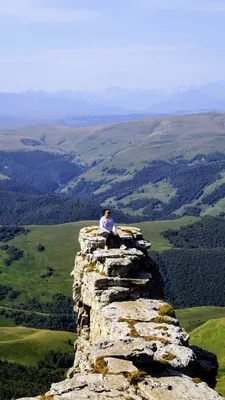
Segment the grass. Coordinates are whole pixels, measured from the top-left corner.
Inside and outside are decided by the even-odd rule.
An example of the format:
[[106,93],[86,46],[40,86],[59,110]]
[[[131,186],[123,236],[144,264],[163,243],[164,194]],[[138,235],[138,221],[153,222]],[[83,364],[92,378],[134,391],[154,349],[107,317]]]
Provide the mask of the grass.
[[128,381],[129,381],[132,386],[137,387],[138,383],[142,382],[145,378],[147,374],[145,371],[141,371],[139,370],[129,373],[124,373],[124,375]]
[[174,354],[170,353],[168,354],[164,354],[162,355],[162,359],[166,361],[173,361],[176,357]]
[[206,207],[202,213],[201,212],[201,216],[207,216],[205,215],[215,216],[219,215],[222,212],[224,212],[225,206],[225,200],[224,198],[220,200],[213,206],[210,206]]
[[123,323],[123,322],[127,323],[130,329],[130,333],[129,336],[134,337],[140,337],[140,335],[137,331],[135,327],[135,326],[138,322],[138,321],[130,319],[122,318],[121,318],[117,321]]
[[168,324],[173,324],[173,320],[170,319],[165,316],[159,316],[152,318],[150,322],[161,324],[165,323]]
[[158,341],[165,345],[168,345],[172,343],[168,340],[167,339],[152,335],[150,336],[141,336],[147,341]]
[[202,382],[200,378],[192,378],[192,381],[197,384],[200,384]]
[[73,342],[76,340],[76,334],[66,332],[45,330],[40,330],[23,327],[1,327],[0,332],[0,359],[4,361],[5,360],[9,362],[14,362],[25,365],[35,365],[49,350],[73,353],[73,347],[69,344],[69,340]]
[[168,327],[167,327],[163,325],[158,325],[160,326],[154,326],[156,327],[153,329],[158,330],[168,331]]
[[92,374],[101,374],[105,375],[108,374],[108,367],[107,363],[104,358],[107,356],[101,356],[96,359],[95,365],[94,365],[92,370],[91,371]]
[[159,337],[154,335],[148,336],[141,336],[137,331],[135,325],[139,322],[136,320],[121,318],[117,321],[123,323],[123,322],[127,323],[130,329],[130,333],[129,336],[135,338],[142,338],[146,340],[147,341],[159,341],[165,345],[171,344],[170,343],[167,339]]
[[[29,316],[33,314],[38,315],[45,316],[43,317],[48,317],[49,315],[49,314],[32,311],[22,310],[24,309],[19,309],[8,307],[0,306],[0,311],[4,310],[9,311],[16,312],[14,311],[22,312],[27,315],[29,315]],[[0,327],[8,327],[17,326],[13,320],[13,319],[9,317],[5,317],[4,315],[0,315]]]
[[159,315],[162,316],[169,316],[173,318],[176,318],[176,315],[173,307],[169,304],[165,304],[161,306],[158,310]]
[[[53,226],[33,226],[29,227],[30,231],[27,235],[21,235],[10,241],[10,245],[14,245],[24,251],[24,257],[14,263],[9,267],[4,266],[3,260],[5,256],[4,252],[0,250],[0,268],[2,272],[0,275],[0,284],[7,284],[12,286],[14,290],[19,290],[22,294],[16,300],[12,301],[5,299],[0,302],[1,305],[16,305],[26,301],[31,298],[37,298],[43,301],[49,301],[53,294],[60,293],[71,296],[72,286],[72,278],[70,274],[73,268],[75,255],[79,249],[78,238],[79,231],[82,227],[92,225],[92,221]],[[47,278],[40,278],[40,275],[46,273],[46,266],[52,267],[55,271],[51,277]],[[37,251],[36,246],[40,243],[45,246],[45,251],[41,252]]]
[[0,315],[0,328],[3,327],[11,327],[16,326],[16,325],[12,319],[11,318],[7,318],[3,315]]
[[13,127],[0,131],[0,144],[2,150],[9,150],[34,149],[30,146],[25,146],[21,143],[21,139],[28,138],[39,140],[44,130],[46,137],[46,145],[42,146],[45,150],[50,151],[76,152],[79,156],[81,162],[88,162],[97,158],[101,158],[103,153],[104,158],[108,157],[108,166],[130,164],[131,160],[138,166],[142,161],[148,161],[155,158],[165,158],[172,155],[175,156],[182,155],[188,158],[193,157],[201,149],[203,153],[208,153],[211,148],[215,151],[224,151],[224,140],[223,142],[224,129],[222,123],[224,118],[224,114],[214,113],[199,113],[190,115],[174,116],[167,118],[158,118],[122,123],[118,123],[85,128],[72,128],[64,126],[37,126]]
[[192,331],[199,326],[202,325],[209,320],[223,318],[225,318],[225,307],[213,307],[207,306],[205,307],[201,307],[189,308],[180,310],[176,310],[176,314],[178,319],[179,319],[181,325],[187,332],[191,332]]
[[196,217],[184,217],[179,219],[170,221],[157,221],[147,222],[136,224],[137,227],[141,228],[145,238],[149,240],[152,244],[152,246],[151,250],[154,251],[159,251],[159,252],[173,248],[172,247],[172,245],[160,234],[163,232],[169,229],[178,229],[182,226],[186,226],[191,224],[197,221],[199,219]]
[[193,330],[190,335],[190,343],[201,347],[216,354],[218,358],[219,364],[219,374],[217,378],[218,382],[216,390],[224,396],[225,396],[225,317],[218,319],[210,320]]
[[[130,196],[124,198],[122,201],[123,204],[126,205],[132,200],[142,199],[149,198],[157,198],[163,202],[164,203],[168,203],[168,202],[176,193],[176,189],[174,189],[172,185],[168,181],[164,180],[161,180],[161,181],[155,184],[151,183],[144,185],[141,186],[141,189],[144,189],[144,193],[142,193],[138,190],[134,191]],[[133,211],[131,209],[127,208],[125,209],[131,211]]]

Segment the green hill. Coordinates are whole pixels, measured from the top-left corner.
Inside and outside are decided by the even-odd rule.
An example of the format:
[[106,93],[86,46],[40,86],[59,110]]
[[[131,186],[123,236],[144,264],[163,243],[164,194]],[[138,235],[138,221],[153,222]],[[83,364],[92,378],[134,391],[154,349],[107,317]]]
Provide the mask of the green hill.
[[0,359],[3,361],[13,362],[26,365],[34,365],[42,359],[50,350],[62,352],[73,353],[73,346],[71,345],[76,339],[76,334],[65,332],[31,329],[33,328],[17,327],[0,327]]
[[190,337],[191,335],[190,341],[191,343],[201,347],[216,354],[217,355],[220,367],[219,369],[218,382],[216,390],[224,396],[225,396],[225,318],[222,318],[214,320],[210,320],[205,323],[192,331]]
[[[75,223],[53,226],[32,226],[28,228],[31,231],[25,235],[20,235],[16,237],[9,243],[24,251],[24,256],[20,259],[14,262],[10,267],[4,266],[3,260],[6,258],[6,252],[0,249],[0,267],[2,272],[0,275],[0,284],[11,285],[13,289],[21,292],[19,299],[19,303],[26,302],[30,297],[42,298],[45,302],[55,294],[60,293],[71,296],[72,278],[69,277],[73,267],[75,255],[79,248],[78,241],[78,233],[83,226],[93,223],[90,221],[87,222]],[[52,276],[44,278],[40,276],[46,274],[48,266],[52,267],[55,271]],[[9,305],[12,304],[17,305],[18,299],[10,301],[2,300],[1,304]],[[40,244],[44,246],[44,251],[39,252],[36,247]]]
[[197,327],[202,325],[206,322],[213,319],[225,318],[225,307],[213,307],[207,306],[209,307],[196,307],[178,310],[176,312],[177,318],[178,318],[180,322],[182,327],[188,332],[190,332],[197,328]]
[[[58,126],[38,126],[16,127],[0,131],[0,194],[5,200],[4,205],[5,213],[0,215],[0,223],[8,223],[15,211],[15,202],[19,210],[12,221],[15,221],[18,216],[20,224],[62,223],[77,220],[79,213],[71,212],[72,205],[68,198],[64,198],[61,203],[59,198],[36,198],[45,194],[68,193],[74,199],[88,197],[98,205],[111,204],[125,212],[137,216],[142,220],[162,220],[187,215],[217,215],[223,211],[225,194],[225,140],[225,113],[204,113],[163,118],[147,119],[140,121],[83,128],[73,128]],[[63,219],[60,213],[60,207],[67,211]],[[97,218],[93,209],[90,218]],[[47,211],[42,205],[48,203]],[[38,211],[40,221],[35,210],[41,206]],[[18,193],[23,194],[23,199],[19,198]],[[28,211],[26,216],[24,210]]]
[[198,154],[199,150],[203,153],[208,153],[214,151],[225,151],[224,138],[225,130],[224,126],[225,116],[223,113],[201,113],[189,115],[175,116],[164,118],[157,118],[138,121],[85,128],[72,128],[63,126],[38,126],[16,127],[5,129],[0,131],[0,147],[4,150],[21,150],[26,149],[33,150],[34,146],[32,140],[36,140],[35,148],[39,150],[69,153],[74,152],[78,153],[79,158],[82,163],[89,162],[104,157],[110,157],[116,153],[114,160],[116,165],[123,165],[125,163],[133,161],[135,165],[141,164],[141,161],[149,161],[149,159],[167,159],[171,156],[182,156],[190,158]]

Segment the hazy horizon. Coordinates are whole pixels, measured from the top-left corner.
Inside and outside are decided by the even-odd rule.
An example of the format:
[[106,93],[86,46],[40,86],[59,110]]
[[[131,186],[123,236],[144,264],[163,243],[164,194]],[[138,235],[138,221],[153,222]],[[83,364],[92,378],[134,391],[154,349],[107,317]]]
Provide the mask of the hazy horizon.
[[30,89],[48,91],[70,90],[85,91],[95,91],[110,87],[124,87],[128,89],[143,88],[151,88],[168,89],[185,85],[200,85],[220,80],[225,80],[224,26],[225,1],[213,0],[116,0],[107,2],[103,0],[84,0],[80,2],[73,0],[10,0],[0,3],[0,42],[1,46],[0,71],[2,78],[0,85],[0,92],[16,92]]
[[180,85],[168,87],[159,87],[155,86],[143,87],[135,87],[131,88],[123,86],[107,86],[100,88],[93,89],[89,88],[83,89],[74,89],[62,87],[54,90],[50,90],[41,88],[36,88],[28,87],[21,90],[16,90],[2,91],[2,93],[31,93],[41,92],[45,93],[52,94],[63,92],[73,92],[90,93],[101,94],[113,90],[120,90],[136,92],[141,91],[158,91],[164,93],[168,93],[168,94],[177,92],[181,91],[185,91],[197,89],[206,86],[204,85],[225,84],[225,79],[223,80],[215,81],[209,81],[202,84],[192,84],[192,83],[184,85]]

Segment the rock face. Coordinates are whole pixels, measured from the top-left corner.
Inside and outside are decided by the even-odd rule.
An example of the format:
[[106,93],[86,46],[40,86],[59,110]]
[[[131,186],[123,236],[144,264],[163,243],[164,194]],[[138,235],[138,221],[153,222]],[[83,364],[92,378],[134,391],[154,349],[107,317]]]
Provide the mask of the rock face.
[[53,385],[48,393],[43,397],[37,397],[36,400],[74,400],[81,399],[104,400],[108,399],[129,400],[210,400],[223,399],[213,389],[218,368],[217,360],[214,355],[195,346],[189,346],[189,336],[180,326],[172,307],[163,301],[163,282],[158,270],[145,251],[151,245],[143,239],[140,229],[129,227],[120,227],[119,232],[127,246],[127,250],[114,249],[104,250],[105,239],[101,236],[97,227],[81,229],[79,240],[82,251],[77,254],[73,273],[74,277],[73,296],[77,313],[78,339],[75,345],[75,358],[74,365],[69,371],[67,380]]

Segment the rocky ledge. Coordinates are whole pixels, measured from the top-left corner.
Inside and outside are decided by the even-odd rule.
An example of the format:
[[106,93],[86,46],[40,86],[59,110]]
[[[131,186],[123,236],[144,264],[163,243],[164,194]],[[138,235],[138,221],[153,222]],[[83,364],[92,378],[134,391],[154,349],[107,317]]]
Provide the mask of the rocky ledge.
[[114,399],[123,400],[210,400],[223,399],[214,390],[218,368],[216,356],[195,346],[189,346],[189,336],[181,327],[171,306],[163,301],[163,283],[159,272],[150,257],[146,255],[146,249],[150,247],[150,243],[144,240],[140,230],[132,227],[120,227],[119,232],[128,247],[127,250],[114,249],[104,250],[105,240],[100,234],[97,226],[81,229],[79,240],[82,251],[77,254],[73,273],[74,277],[73,296],[77,313],[78,339],[75,345],[75,358],[74,365],[68,373],[68,379],[53,385],[47,394],[30,400],[74,400],[81,399],[104,400]]

